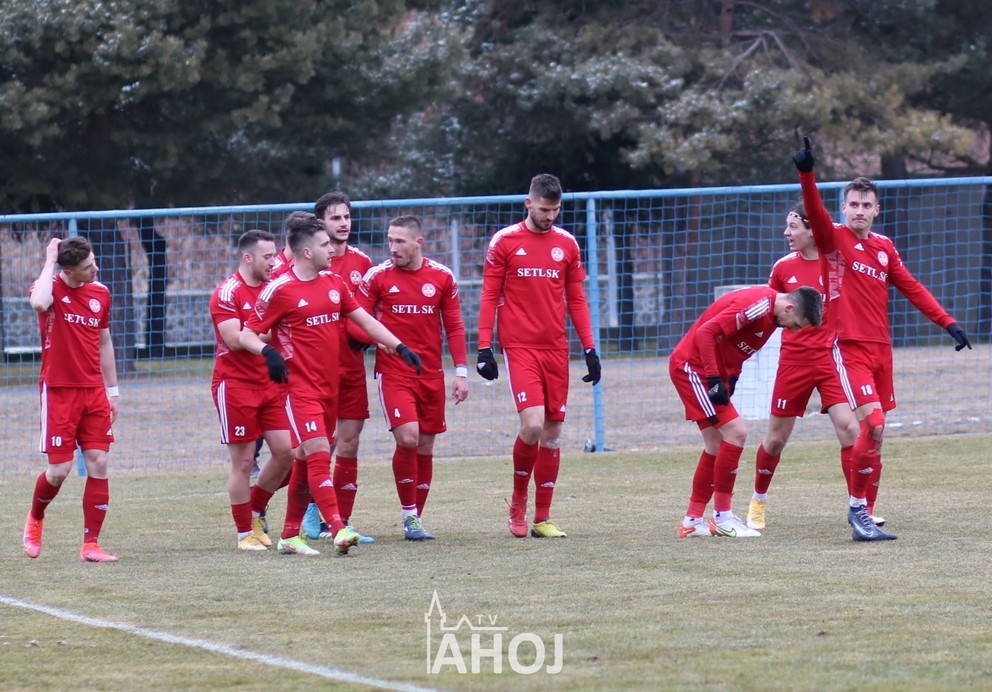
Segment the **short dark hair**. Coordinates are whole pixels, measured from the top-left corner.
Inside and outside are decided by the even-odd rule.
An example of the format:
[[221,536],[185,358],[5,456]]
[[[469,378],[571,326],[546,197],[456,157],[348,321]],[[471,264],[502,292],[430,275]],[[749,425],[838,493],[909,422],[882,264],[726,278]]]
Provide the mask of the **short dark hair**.
[[59,245],[57,262],[63,268],[72,268],[77,266],[86,261],[93,251],[92,245],[84,236],[73,236],[62,241]]
[[876,184],[868,178],[863,176],[860,176],[855,178],[844,187],[843,194],[843,198],[846,202],[849,192],[873,193],[878,201],[878,192]]
[[788,293],[787,295],[790,301],[794,303],[800,316],[805,318],[811,326],[820,326],[822,322],[823,304],[823,298],[820,292],[814,288],[807,286],[802,286]]
[[341,191],[330,191],[321,196],[315,203],[313,212],[317,217],[322,219],[326,210],[331,206],[346,205],[350,214],[351,210],[351,203],[348,195]]
[[259,242],[275,242],[275,236],[267,231],[256,229],[251,229],[242,234],[238,241],[238,248],[239,254],[243,254],[247,252],[253,252]]
[[403,215],[392,218],[388,223],[388,227],[397,227],[412,228],[419,234],[422,230],[422,225],[419,217],[412,215]]
[[794,205],[790,211],[798,216],[803,224],[807,229],[811,229],[811,224],[808,217],[804,205],[801,203],[797,203],[799,204]]
[[314,236],[317,232],[326,231],[325,223],[314,214],[307,212],[297,211],[290,214],[287,218],[284,225],[288,244],[295,256],[299,256],[303,248]]
[[544,173],[534,176],[531,181],[528,196],[533,200],[542,199],[546,199],[550,201],[560,201],[562,194],[562,189],[560,181],[556,176]]

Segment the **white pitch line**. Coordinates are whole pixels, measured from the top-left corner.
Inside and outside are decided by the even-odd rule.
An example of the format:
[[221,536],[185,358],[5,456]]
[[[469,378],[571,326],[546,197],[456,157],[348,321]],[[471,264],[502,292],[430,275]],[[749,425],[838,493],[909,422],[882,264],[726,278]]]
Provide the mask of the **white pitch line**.
[[16,607],[39,612],[67,621],[99,628],[112,629],[154,640],[202,650],[256,663],[278,666],[298,672],[311,674],[334,681],[365,685],[370,687],[407,692],[432,692],[432,688],[424,688],[409,684],[393,682],[371,678],[324,666],[316,665],[292,659],[239,649],[229,646],[131,625],[94,618],[58,608],[32,603],[0,594],[0,603]]

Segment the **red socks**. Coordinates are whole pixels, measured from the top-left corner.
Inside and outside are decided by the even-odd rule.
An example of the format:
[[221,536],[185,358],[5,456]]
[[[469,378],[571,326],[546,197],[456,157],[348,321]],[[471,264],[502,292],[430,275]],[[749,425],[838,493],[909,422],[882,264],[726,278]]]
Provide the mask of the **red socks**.
[[763,445],[759,445],[756,457],[756,462],[754,492],[759,494],[763,494],[767,493],[776,468],[780,460],[780,455],[771,456],[765,449]]
[[[252,487],[250,493],[250,500],[249,504],[251,513],[261,514],[266,508],[274,493],[266,490],[256,483]],[[287,473],[286,486],[292,473]],[[237,522],[237,517],[234,518]]]
[[842,447],[840,450],[840,456],[842,469],[846,482],[848,494],[852,495],[852,481],[853,453],[854,447],[853,446]]
[[875,502],[877,498],[879,490],[880,478],[882,471],[882,464],[880,455],[874,455],[872,462],[872,470],[866,490],[866,502],[869,515],[873,513]]
[[731,502],[740,458],[744,449],[731,444],[723,440],[719,447],[714,464],[713,479],[713,487],[714,511],[719,512],[731,512]]
[[288,478],[287,505],[283,531],[280,538],[289,539],[300,534],[302,521],[311,499],[308,480],[306,461],[296,459],[293,463]]
[[513,489],[514,505],[525,501],[528,494],[530,480],[537,460],[539,443],[528,445],[518,436],[515,442],[513,450],[513,462],[514,470]]
[[86,480],[83,496],[84,543],[93,543],[97,542],[108,509],[109,499],[109,488],[108,479],[99,479],[89,476]]
[[48,505],[59,493],[61,486],[54,486],[49,483],[44,472],[37,479],[32,501],[31,514],[34,519],[38,520],[43,519]]
[[392,461],[394,478],[399,500],[404,511],[415,511],[417,507],[417,448],[396,445]]
[[416,454],[416,461],[417,470],[416,483],[416,503],[418,516],[422,516],[424,507],[426,503],[430,490],[433,473],[433,455]]
[[695,518],[701,518],[714,492],[713,479],[714,467],[716,456],[708,453],[704,449],[697,463],[697,467],[693,477],[691,493],[687,516]]
[[357,493],[358,468],[357,457],[345,457],[338,455],[335,461],[333,473],[333,480],[339,511],[342,519],[346,521],[351,517]]
[[537,451],[536,460],[533,471],[534,480],[536,485],[536,506],[534,519],[537,524],[550,518],[550,508],[559,471],[560,463],[560,448],[539,447]]
[[231,504],[231,511],[236,526],[236,530],[239,534],[252,532],[251,524],[252,514],[251,502],[236,504]]
[[318,452],[306,456],[307,475],[311,494],[322,516],[336,535],[344,526],[338,508],[335,491],[330,474],[330,452]]

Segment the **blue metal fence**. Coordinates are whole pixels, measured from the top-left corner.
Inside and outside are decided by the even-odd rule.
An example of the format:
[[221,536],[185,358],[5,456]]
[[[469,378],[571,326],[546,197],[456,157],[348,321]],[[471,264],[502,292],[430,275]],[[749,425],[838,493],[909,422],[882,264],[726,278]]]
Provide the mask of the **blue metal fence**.
[[[43,261],[45,244],[51,235],[85,234],[95,243],[103,282],[109,285],[116,301],[112,325],[123,377],[124,405],[114,456],[117,466],[168,470],[224,460],[209,392],[212,343],[207,301],[213,286],[232,271],[236,263],[233,244],[244,229],[263,228],[281,235],[282,220],[290,211],[313,208],[310,202],[290,204],[76,212],[0,216],[2,315],[0,336],[6,366],[0,388],[3,410],[0,474],[35,468],[38,324],[25,296]],[[593,390],[579,382],[582,360],[576,361],[563,442],[567,451],[584,448],[643,449],[697,443],[694,428],[686,423],[667,376],[666,354],[722,286],[764,283],[773,262],[788,251],[782,232],[786,212],[800,197],[797,184],[697,189],[607,191],[565,195],[560,225],[574,232],[585,252],[593,324],[605,363],[603,383]],[[883,212],[875,229],[892,237],[911,270],[981,343],[974,352],[955,356],[946,336],[897,295],[891,309],[900,407],[889,420],[894,434],[989,433],[990,359],[988,353],[992,287],[992,239],[982,210],[991,177],[879,182]],[[353,202],[353,241],[376,261],[385,258],[386,220],[404,212],[422,216],[427,237],[426,254],[450,266],[459,281],[471,349],[475,346],[479,290],[485,246],[494,231],[524,218],[523,195]],[[508,455],[517,421],[502,378],[493,387],[474,377],[469,402],[450,412],[449,433],[438,443],[441,455]],[[363,438],[363,455],[386,458],[390,439],[374,414]],[[831,439],[829,426],[813,421],[798,430],[798,439]],[[838,199],[842,182],[821,185],[825,199]],[[952,389],[970,384],[968,402]],[[581,353],[573,337],[573,355]]]

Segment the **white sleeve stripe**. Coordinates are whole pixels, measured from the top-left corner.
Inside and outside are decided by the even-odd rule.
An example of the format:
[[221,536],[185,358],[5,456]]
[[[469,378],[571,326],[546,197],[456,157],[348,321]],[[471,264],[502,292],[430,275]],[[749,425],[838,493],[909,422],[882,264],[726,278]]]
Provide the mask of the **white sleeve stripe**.
[[766,297],[761,300],[757,303],[749,307],[745,312],[745,314],[750,321],[755,320],[769,312],[770,308],[770,300]]

